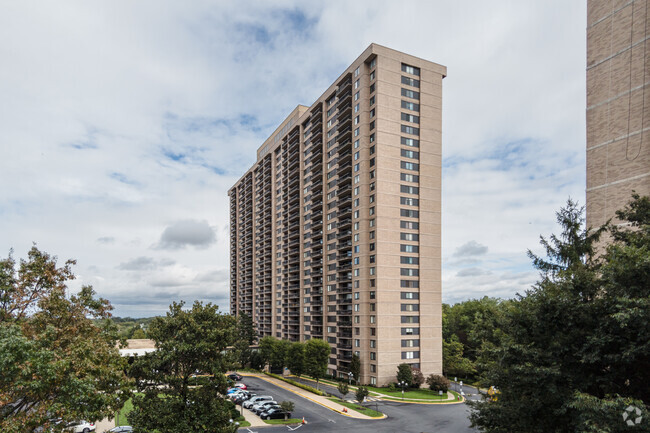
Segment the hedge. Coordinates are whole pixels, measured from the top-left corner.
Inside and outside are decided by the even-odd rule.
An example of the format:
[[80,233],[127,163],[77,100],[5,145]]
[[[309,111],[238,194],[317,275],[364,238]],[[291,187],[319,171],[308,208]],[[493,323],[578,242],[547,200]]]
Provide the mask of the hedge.
[[302,389],[313,393],[317,395],[323,396],[327,395],[325,393],[312,387],[286,378],[282,376],[267,372],[263,372],[267,375],[274,378],[285,382]]

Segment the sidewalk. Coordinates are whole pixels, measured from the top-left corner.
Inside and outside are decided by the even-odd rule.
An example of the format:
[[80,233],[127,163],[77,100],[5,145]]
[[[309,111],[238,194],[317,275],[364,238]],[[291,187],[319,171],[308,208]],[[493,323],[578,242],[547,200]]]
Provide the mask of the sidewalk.
[[243,376],[249,376],[258,378],[266,381],[300,396],[340,414],[352,418],[368,420],[377,420],[386,418],[386,416],[375,418],[365,415],[353,410],[349,410],[346,414],[342,412],[344,407],[331,401],[326,397],[317,395],[280,380],[268,376],[249,373],[239,373]]
[[[243,415],[246,421],[248,421],[251,425],[251,427],[262,427],[269,426],[269,424],[267,424],[258,416],[251,411],[247,409],[243,408]],[[241,413],[242,409],[240,406],[240,411]]]

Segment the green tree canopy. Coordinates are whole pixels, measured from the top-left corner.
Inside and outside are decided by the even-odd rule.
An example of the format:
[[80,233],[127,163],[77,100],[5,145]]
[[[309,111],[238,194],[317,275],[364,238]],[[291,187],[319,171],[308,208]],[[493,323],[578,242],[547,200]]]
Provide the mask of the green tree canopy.
[[350,364],[350,371],[353,375],[353,379],[354,379],[356,383],[359,383],[360,374],[361,370],[361,363],[360,358],[357,354],[353,353],[352,358]]
[[[485,353],[485,359],[490,363],[485,378],[486,383],[497,386],[500,391],[497,401],[472,403],[475,410],[471,416],[473,424],[487,432],[609,432],[630,431],[622,418],[623,412],[630,405],[637,407],[646,421],[648,416],[647,406],[650,401],[650,287],[650,200],[635,195],[631,204],[616,214],[624,222],[629,222],[631,226],[613,227],[606,225],[595,230],[583,229],[583,210],[571,201],[556,215],[562,230],[561,235],[540,239],[547,257],[529,254],[541,274],[541,280],[523,295],[518,297],[506,311],[501,327],[505,332],[502,342]],[[596,254],[599,238],[607,230],[613,241],[600,256]],[[636,431],[650,431],[650,423],[635,426]]]
[[304,343],[299,342],[292,343],[287,352],[287,366],[291,372],[293,374],[299,377],[305,372],[304,347]]
[[[172,304],[166,316],[153,319],[147,333],[155,342],[157,351],[136,359],[130,370],[131,375],[135,378],[139,394],[133,398],[133,411],[127,416],[130,423],[140,432],[172,433],[185,431],[200,432],[233,432],[234,428],[230,423],[232,403],[224,399],[226,388],[225,372],[230,368],[224,350],[234,342],[236,335],[236,322],[233,316],[220,314],[216,305],[195,302],[190,310],[184,310],[182,302]],[[192,383],[193,375],[203,375],[201,382]]]
[[319,379],[323,377],[327,371],[328,361],[331,349],[328,343],[322,339],[312,338],[305,343],[305,372],[317,380],[317,388],[318,386]]
[[18,265],[11,255],[0,262],[0,431],[9,433],[41,431],[44,427],[58,432],[63,428],[62,424],[53,425],[50,420],[61,419],[68,421],[78,419],[98,420],[114,414],[130,396],[130,382],[123,373],[126,363],[119,355],[117,329],[109,320],[111,307],[108,301],[96,297],[91,286],[84,286],[76,295],[69,295],[67,285],[75,277],[72,271],[74,260],[69,260],[61,267],[57,267],[57,258],[39,250],[35,246],[29,251],[27,260],[20,260]]

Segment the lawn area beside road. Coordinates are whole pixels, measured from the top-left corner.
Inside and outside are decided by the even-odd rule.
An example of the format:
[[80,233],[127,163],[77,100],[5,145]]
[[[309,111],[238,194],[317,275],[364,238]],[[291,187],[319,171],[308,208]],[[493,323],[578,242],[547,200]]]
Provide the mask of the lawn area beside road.
[[295,418],[291,418],[285,421],[284,419],[279,419],[263,420],[266,424],[275,425],[297,424],[298,424],[302,422],[302,420],[300,419]]
[[[441,396],[435,391],[419,388],[421,389],[413,389],[405,390],[404,395],[405,401],[406,399],[439,400],[445,400],[449,398],[446,392]],[[400,389],[393,391],[389,391],[388,388],[382,388],[368,387],[369,391],[386,395],[396,399],[402,399],[402,393]],[[457,394],[453,391],[449,390],[448,393],[453,394],[457,399]]]
[[345,401],[333,397],[327,399],[336,403],[367,416],[375,418],[380,418],[384,416],[384,414],[375,410],[363,406],[358,404]]

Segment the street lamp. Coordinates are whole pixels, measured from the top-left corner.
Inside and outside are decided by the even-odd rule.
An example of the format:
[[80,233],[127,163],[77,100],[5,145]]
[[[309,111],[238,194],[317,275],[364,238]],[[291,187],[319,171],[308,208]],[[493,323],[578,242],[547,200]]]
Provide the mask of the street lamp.
[[351,381],[353,377],[354,377],[352,372],[348,372],[349,380],[349,385],[351,385]]
[[408,383],[404,381],[401,381],[397,384],[401,387],[402,393],[402,400],[404,400],[404,392],[406,387],[408,387]]

